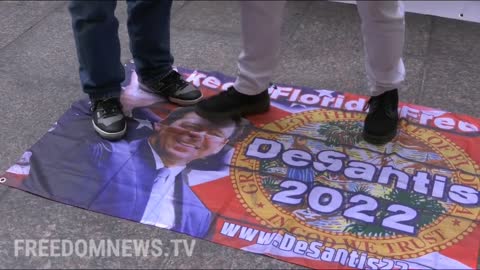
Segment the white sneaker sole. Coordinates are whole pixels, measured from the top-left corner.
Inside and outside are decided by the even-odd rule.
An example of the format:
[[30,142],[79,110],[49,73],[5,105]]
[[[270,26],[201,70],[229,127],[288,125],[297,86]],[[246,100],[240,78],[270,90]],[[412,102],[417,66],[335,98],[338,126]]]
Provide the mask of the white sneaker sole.
[[102,138],[110,140],[117,140],[123,137],[126,132],[127,128],[127,125],[125,125],[124,129],[121,131],[113,133],[106,132],[102,130],[97,126],[95,124],[92,118],[92,123],[95,130]]
[[189,106],[194,105],[201,101],[203,98],[203,93],[200,97],[194,100],[184,100],[171,97],[168,98],[170,102],[183,106]]
[[[187,106],[194,105],[199,102],[203,99],[203,93],[200,94],[202,95],[198,98],[193,100],[185,100],[172,97],[168,97],[167,99],[171,102],[182,106]],[[144,91],[156,95],[156,93],[146,86],[139,82],[139,88]],[[163,96],[162,96],[162,97],[166,98]]]

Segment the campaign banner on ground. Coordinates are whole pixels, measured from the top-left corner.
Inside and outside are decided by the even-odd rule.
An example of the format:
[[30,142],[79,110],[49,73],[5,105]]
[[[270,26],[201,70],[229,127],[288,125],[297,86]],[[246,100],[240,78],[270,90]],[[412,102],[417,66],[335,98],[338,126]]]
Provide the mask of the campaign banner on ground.
[[[368,97],[338,91],[274,84],[268,89],[272,106],[269,113],[225,121],[211,121],[198,115],[192,107],[178,107],[140,89],[133,63],[128,63],[121,99],[124,111],[129,117],[126,137],[117,141],[101,140],[92,127],[89,100],[78,100],[0,179],[2,183],[52,200],[97,212],[175,231],[224,245],[314,268],[325,269],[476,269],[479,256],[480,232],[479,228],[480,120],[472,117],[405,103],[400,104],[399,113],[401,117],[398,133],[394,140],[381,146],[366,143],[361,135]],[[234,78],[215,72],[205,72],[180,68],[179,72],[209,96],[225,90],[233,84]]]

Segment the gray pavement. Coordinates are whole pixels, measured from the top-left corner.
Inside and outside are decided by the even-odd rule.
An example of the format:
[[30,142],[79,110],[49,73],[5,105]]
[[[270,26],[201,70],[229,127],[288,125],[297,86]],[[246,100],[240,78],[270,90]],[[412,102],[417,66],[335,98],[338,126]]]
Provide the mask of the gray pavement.
[[[28,148],[40,138],[72,102],[82,97],[77,72],[77,62],[66,2],[46,1],[0,1],[0,107],[3,115],[0,120],[0,143],[2,150],[0,169],[2,172]],[[192,258],[182,254],[163,258],[143,257],[124,258],[114,257],[15,257],[13,253],[14,239],[107,239],[144,239],[157,238],[167,241],[171,239],[191,239],[184,235],[91,212],[53,202],[0,185],[0,268],[267,268],[300,268],[291,264],[197,239]],[[277,70],[275,82],[337,90],[366,94],[359,20],[355,7],[348,4],[313,1],[291,1],[285,22],[281,64]],[[480,24],[415,14],[408,14],[405,59],[407,71],[406,91],[399,97],[403,101],[480,117],[477,103],[480,99],[480,46]],[[177,66],[222,72],[231,75],[237,70],[235,61],[240,49],[239,12],[234,2],[176,1],[173,8],[172,29],[172,46]],[[125,2],[120,2],[117,11],[121,23],[120,30],[123,62],[130,59],[125,22],[126,16]]]

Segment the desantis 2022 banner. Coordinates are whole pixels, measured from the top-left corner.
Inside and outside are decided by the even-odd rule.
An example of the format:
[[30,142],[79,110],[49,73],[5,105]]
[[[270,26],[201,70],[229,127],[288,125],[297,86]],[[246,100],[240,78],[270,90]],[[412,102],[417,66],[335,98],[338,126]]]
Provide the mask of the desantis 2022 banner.
[[[88,99],[75,102],[71,107],[39,141],[26,151],[20,160],[8,169],[1,181],[7,185],[60,202],[117,217],[172,230],[221,244],[314,268],[405,269],[455,269],[476,268],[479,255],[479,229],[480,121],[471,117],[409,104],[401,104],[399,111],[402,119],[397,137],[385,146],[375,146],[362,141],[361,134],[367,97],[335,91],[278,85],[269,88],[272,105],[270,113],[221,123],[208,121],[197,115],[191,107],[176,107],[159,98],[139,90],[134,64],[126,65],[127,76],[121,98],[126,113],[130,116],[128,133],[124,139],[113,142],[102,140],[92,129]],[[207,97],[232,85],[233,78],[215,72],[207,73],[185,69],[178,69],[188,80],[199,86]]]

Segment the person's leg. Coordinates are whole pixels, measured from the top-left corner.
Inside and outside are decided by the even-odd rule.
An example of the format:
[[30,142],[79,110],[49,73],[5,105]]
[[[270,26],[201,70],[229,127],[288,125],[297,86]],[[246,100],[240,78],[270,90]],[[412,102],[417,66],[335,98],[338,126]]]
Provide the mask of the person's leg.
[[405,27],[404,6],[402,1],[357,1],[357,7],[361,18],[365,52],[365,64],[371,98],[369,102],[369,111],[365,120],[364,130],[363,135],[365,140],[371,143],[380,144],[386,143],[395,137],[397,129],[398,119],[398,90],[400,89],[405,78],[405,68],[402,58],[404,45],[405,31]]
[[283,13],[286,1],[240,1],[243,48],[238,59],[238,72],[236,80],[233,87],[228,90],[210,98],[198,104],[197,111],[206,117],[216,117],[220,118],[266,112],[268,110],[270,101],[267,89],[271,81],[274,70],[278,63],[280,48],[280,37],[283,18]]
[[201,92],[190,84],[183,80],[181,76],[177,72],[172,69],[174,58],[171,54],[170,49],[170,19],[172,0],[150,1],[128,0],[128,21],[127,23],[130,40],[130,49],[133,56],[140,84],[141,89],[158,94],[166,98],[175,103],[182,105],[190,105],[198,102],[202,97]]
[[164,75],[171,71],[174,59],[170,51],[170,16],[172,0],[152,1],[127,0],[128,19],[127,24],[130,41],[130,50],[134,59],[136,71],[140,76],[146,78],[159,75]]
[[237,91],[246,95],[257,95],[263,92],[268,88],[279,59],[281,29],[283,18],[283,13],[286,1],[277,1],[273,2],[265,1],[241,1],[242,43],[243,47],[238,59],[238,74],[234,86]]
[[71,15],[73,32],[79,64],[80,81],[84,92],[89,95],[92,102],[92,114],[94,129],[103,137],[109,139],[116,139],[122,136],[126,130],[126,122],[123,115],[119,101],[121,86],[125,76],[123,67],[120,61],[120,45],[118,35],[118,21],[115,17],[114,13],[116,5],[116,1],[71,1],[69,5],[69,11]]

